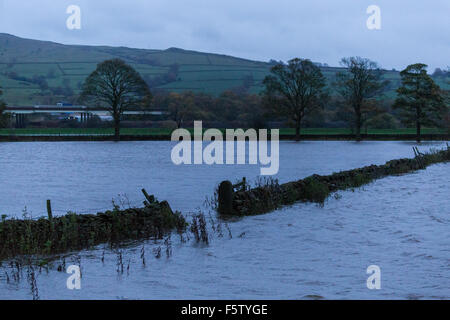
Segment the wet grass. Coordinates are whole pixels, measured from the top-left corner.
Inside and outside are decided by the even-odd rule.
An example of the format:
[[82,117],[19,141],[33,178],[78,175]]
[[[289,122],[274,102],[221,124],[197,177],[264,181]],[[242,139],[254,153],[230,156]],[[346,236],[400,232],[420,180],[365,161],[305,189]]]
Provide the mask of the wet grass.
[[[23,128],[17,129],[13,129],[0,129],[0,135],[63,135],[114,135],[114,128]],[[121,128],[121,135],[138,136],[171,136],[173,130],[168,128]],[[351,129],[345,128],[306,128],[301,130],[302,135],[331,135],[351,135],[352,133]],[[413,128],[405,128],[403,129],[369,129],[362,134],[377,135],[410,135],[415,136],[417,130]],[[449,132],[445,129],[433,128],[424,128],[422,132],[424,134],[446,134]],[[280,135],[295,136],[295,129],[287,128],[280,128]],[[193,128],[186,128],[193,134],[194,130]],[[220,129],[224,132],[226,129]]]

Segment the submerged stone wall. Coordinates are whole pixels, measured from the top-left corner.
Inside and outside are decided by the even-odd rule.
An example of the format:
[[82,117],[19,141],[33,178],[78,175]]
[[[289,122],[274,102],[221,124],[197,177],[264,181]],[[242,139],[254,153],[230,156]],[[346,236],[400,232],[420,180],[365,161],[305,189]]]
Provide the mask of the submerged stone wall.
[[165,234],[174,229],[182,230],[186,229],[186,221],[180,213],[174,213],[166,201],[159,202],[149,197],[150,202],[145,202],[145,208],[132,208],[125,210],[116,209],[94,215],[80,215],[72,213],[59,217],[42,218],[37,220],[25,219],[7,219],[3,217],[0,223],[0,260],[22,255],[44,255],[86,249],[102,243],[114,244],[121,241],[151,238],[155,237],[159,239]]
[[[248,190],[244,190],[233,192],[232,199],[231,210],[223,202],[223,197],[219,191],[219,213],[226,215],[235,215],[239,216],[263,214],[277,209],[283,206],[292,204],[299,201],[308,202],[324,203],[324,202],[332,192],[359,187],[376,179],[382,178],[391,175],[403,174],[425,168],[431,164],[450,161],[450,148],[447,146],[445,150],[435,151],[425,154],[420,153],[415,148],[416,157],[412,159],[400,159],[390,161],[383,165],[373,165],[357,169],[345,171],[326,176],[314,175],[304,179],[279,185],[276,181],[268,181],[264,185]],[[226,195],[231,190],[226,190]]]

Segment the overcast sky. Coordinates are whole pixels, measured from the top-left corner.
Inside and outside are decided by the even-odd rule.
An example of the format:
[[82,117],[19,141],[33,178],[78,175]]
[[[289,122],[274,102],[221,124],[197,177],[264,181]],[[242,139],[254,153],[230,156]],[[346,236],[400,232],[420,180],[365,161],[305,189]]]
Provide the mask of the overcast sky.
[[[0,0],[0,32],[13,34],[22,37],[45,40],[69,44],[81,44],[123,46],[139,48],[162,49],[173,47],[232,55],[245,58],[266,61],[273,59],[285,61],[293,57],[309,58],[315,61],[337,66],[341,57],[359,55],[376,61],[383,67],[400,69],[411,63],[420,62],[428,63],[431,71],[436,67],[450,66],[450,0],[247,0],[68,0]],[[81,30],[68,30],[66,26],[68,5],[78,5],[81,9]],[[378,5],[381,10],[381,30],[369,30],[366,26],[368,5]]]

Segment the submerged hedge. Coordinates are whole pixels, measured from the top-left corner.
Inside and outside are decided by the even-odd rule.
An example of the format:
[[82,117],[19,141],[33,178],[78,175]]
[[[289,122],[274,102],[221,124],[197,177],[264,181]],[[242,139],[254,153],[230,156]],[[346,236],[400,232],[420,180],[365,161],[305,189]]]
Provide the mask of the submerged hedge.
[[132,208],[125,210],[116,209],[94,215],[82,215],[70,213],[64,216],[48,219],[42,218],[37,220],[27,219],[7,219],[3,217],[0,223],[0,260],[22,255],[45,255],[85,249],[104,243],[114,244],[120,241],[142,239],[155,237],[159,239],[169,232],[174,229],[183,230],[186,226],[186,221],[180,213],[174,213],[166,201],[160,202],[154,200],[150,203],[145,201],[145,208]]
[[389,161],[384,165],[373,165],[357,169],[336,173],[326,176],[314,175],[302,180],[279,185],[276,181],[272,181],[251,190],[242,190],[234,193],[232,197],[232,211],[227,214],[240,216],[261,214],[269,212],[279,208],[285,205],[289,205],[299,201],[310,202],[323,203],[331,193],[340,190],[359,187],[376,179],[382,178],[391,175],[403,174],[425,168],[431,164],[450,161],[450,150],[448,146],[445,150],[431,151],[426,154],[421,154],[417,153],[415,158],[411,159],[401,159]]

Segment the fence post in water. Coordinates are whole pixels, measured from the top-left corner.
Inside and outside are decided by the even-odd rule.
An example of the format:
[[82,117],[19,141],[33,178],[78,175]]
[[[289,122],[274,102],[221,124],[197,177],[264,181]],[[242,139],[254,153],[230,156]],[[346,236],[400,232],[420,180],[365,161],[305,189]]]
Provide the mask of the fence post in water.
[[219,203],[218,210],[220,214],[229,215],[233,214],[233,208],[232,204],[233,200],[233,194],[234,192],[232,183],[229,181],[224,181],[219,185],[218,194],[218,201]]
[[414,152],[416,160],[419,165],[419,166],[421,169],[425,169],[425,165],[423,159],[423,154],[419,151],[418,147],[413,147]]
[[153,203],[155,202],[155,198],[152,194],[152,196],[149,196],[149,195],[144,188],[143,190],[142,188],[142,192],[147,200],[149,204]]
[[47,211],[50,224],[51,230],[52,232],[53,230],[53,220],[51,204],[51,200],[47,200]]

